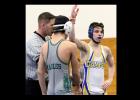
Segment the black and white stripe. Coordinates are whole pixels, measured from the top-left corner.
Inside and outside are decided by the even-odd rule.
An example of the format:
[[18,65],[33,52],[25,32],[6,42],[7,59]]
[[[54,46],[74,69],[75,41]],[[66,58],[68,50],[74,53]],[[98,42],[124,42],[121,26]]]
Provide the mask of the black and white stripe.
[[36,32],[35,31],[32,35],[32,36],[26,43],[26,79],[29,78],[33,79],[34,80],[38,80],[36,71],[37,69],[37,64],[39,59],[40,51],[41,46],[45,43],[45,38],[41,37],[41,35],[40,35]]

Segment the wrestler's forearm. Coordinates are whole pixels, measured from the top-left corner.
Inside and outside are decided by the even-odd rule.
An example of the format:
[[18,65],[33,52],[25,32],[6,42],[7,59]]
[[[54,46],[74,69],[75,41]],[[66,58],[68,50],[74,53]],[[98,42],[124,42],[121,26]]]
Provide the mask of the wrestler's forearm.
[[116,67],[113,66],[109,67],[109,80],[111,80],[112,82],[114,75],[115,68]]
[[47,93],[46,85],[45,80],[45,75],[41,73],[38,73],[38,78],[41,90],[42,91],[42,95],[46,95]]

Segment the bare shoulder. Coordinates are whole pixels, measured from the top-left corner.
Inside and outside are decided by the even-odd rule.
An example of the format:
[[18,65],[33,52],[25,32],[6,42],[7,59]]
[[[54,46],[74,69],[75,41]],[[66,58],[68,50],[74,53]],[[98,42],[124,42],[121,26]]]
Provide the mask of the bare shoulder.
[[48,42],[46,42],[41,46],[41,50],[43,53],[43,51],[48,49]]
[[110,47],[106,46],[107,45],[102,45],[103,49],[107,52],[111,52],[111,51]]
[[76,51],[77,49],[77,45],[74,43],[70,41],[66,40],[62,42],[61,47],[62,45],[64,49],[65,47],[65,50],[70,51]]
[[104,51],[107,53],[111,53],[111,49],[107,46],[103,45],[100,45],[102,46]]
[[70,47],[76,47],[76,44],[70,41],[66,40],[65,39],[64,44],[65,44]]
[[104,48],[102,49],[109,50],[111,49],[107,46],[103,45],[100,45]]
[[45,42],[42,46],[42,48],[46,48],[48,46],[48,42]]

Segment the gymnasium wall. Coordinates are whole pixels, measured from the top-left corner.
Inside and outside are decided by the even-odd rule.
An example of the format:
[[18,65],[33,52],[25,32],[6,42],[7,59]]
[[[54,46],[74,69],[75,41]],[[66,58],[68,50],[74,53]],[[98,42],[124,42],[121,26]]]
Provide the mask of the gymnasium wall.
[[[105,34],[104,36],[105,38],[109,38],[116,37],[116,14],[117,6],[112,4],[113,5],[103,5],[99,4],[101,5],[78,5],[79,11],[76,20],[75,27],[76,37],[78,37],[80,39],[88,39],[88,35],[87,34],[89,25],[94,21],[95,22],[102,22],[104,25],[104,30]],[[28,40],[28,39],[34,31],[38,29],[38,18],[39,14],[43,13],[44,12],[50,12],[55,15],[64,15],[68,17],[70,16],[73,5],[27,5],[25,6],[26,8],[26,40]]]

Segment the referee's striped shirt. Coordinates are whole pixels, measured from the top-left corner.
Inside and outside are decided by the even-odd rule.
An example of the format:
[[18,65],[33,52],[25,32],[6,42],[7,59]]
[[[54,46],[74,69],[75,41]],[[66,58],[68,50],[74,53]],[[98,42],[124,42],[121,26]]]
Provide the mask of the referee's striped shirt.
[[32,35],[30,39],[26,42],[26,79],[29,78],[34,80],[38,80],[37,75],[37,71],[36,73],[37,69],[37,64],[39,59],[40,53],[40,49],[41,47],[45,42],[47,38],[42,37],[42,36],[35,31]]

